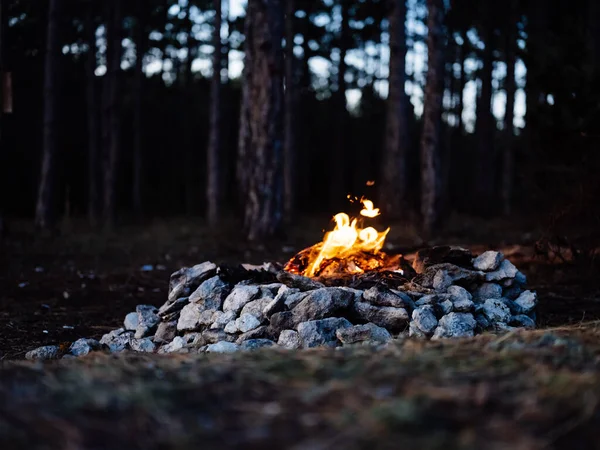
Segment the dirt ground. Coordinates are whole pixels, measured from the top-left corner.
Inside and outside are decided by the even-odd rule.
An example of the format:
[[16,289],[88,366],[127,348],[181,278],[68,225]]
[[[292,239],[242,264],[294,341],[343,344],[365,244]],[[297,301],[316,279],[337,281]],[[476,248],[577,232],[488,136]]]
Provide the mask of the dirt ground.
[[[268,350],[244,355],[91,355],[82,359],[40,363],[20,362],[26,351],[41,345],[71,342],[81,337],[96,337],[121,325],[124,316],[140,303],[160,305],[166,300],[168,276],[179,267],[204,261],[261,263],[268,260],[283,262],[297,251],[319,240],[328,220],[305,220],[286,237],[262,246],[249,246],[240,237],[235,223],[215,232],[189,220],[160,221],[122,228],[116,233],[96,233],[77,223],[64,223],[60,234],[40,236],[25,223],[11,224],[11,236],[0,243],[0,448],[127,448],[131,449],[220,447],[324,449],[329,448],[600,448],[600,338],[600,278],[596,265],[568,263],[538,253],[534,244],[545,232],[533,223],[495,221],[493,225],[455,218],[435,241],[427,243],[458,243],[479,252],[489,248],[501,249],[528,276],[529,288],[539,292],[539,330],[441,343],[401,342],[382,351],[363,350],[289,352]],[[425,244],[415,229],[394,224],[388,240],[392,251],[412,252]]]

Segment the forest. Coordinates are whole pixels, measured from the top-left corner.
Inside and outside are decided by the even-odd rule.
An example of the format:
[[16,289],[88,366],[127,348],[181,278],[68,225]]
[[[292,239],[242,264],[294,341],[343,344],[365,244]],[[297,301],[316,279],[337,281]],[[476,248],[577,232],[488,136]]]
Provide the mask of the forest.
[[220,2],[185,0],[94,1],[66,0],[52,2],[6,1],[2,13],[2,45],[3,99],[0,206],[4,217],[31,217],[40,228],[52,228],[65,217],[87,217],[94,226],[112,226],[146,217],[193,216],[217,225],[222,217],[238,217],[248,237],[260,239],[279,232],[298,214],[333,213],[345,206],[347,194],[374,198],[388,216],[416,222],[431,234],[453,212],[492,218],[522,213],[558,214],[573,202],[586,204],[571,215],[597,216],[598,210],[583,197],[597,193],[598,89],[600,34],[596,26],[599,14],[595,1],[547,2],[539,0],[492,2],[457,0],[446,2],[363,0],[285,1],[254,12],[251,2],[246,13],[240,1]]

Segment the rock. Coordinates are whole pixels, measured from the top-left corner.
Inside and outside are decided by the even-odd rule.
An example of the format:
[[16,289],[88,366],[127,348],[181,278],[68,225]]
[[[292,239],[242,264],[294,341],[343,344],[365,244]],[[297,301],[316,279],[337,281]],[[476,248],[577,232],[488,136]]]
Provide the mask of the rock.
[[173,301],[167,301],[164,305],[159,308],[158,314],[160,317],[164,317],[173,313],[180,311],[183,307],[189,303],[189,297],[183,297],[177,299]]
[[427,305],[418,308],[413,311],[412,316],[412,320],[411,325],[413,325],[424,334],[429,336],[433,334],[435,330],[438,325],[438,321],[434,313],[432,306]]
[[504,257],[502,253],[495,251],[487,251],[476,257],[473,261],[473,267],[478,270],[489,272],[494,271],[498,269]]
[[119,328],[108,333],[102,336],[100,340],[100,344],[106,345],[109,349],[113,353],[122,351],[129,347],[129,343],[132,336],[132,332],[124,330],[123,328]]
[[285,305],[288,310],[292,310],[293,309],[308,296],[308,292],[296,292],[290,294],[286,296],[284,301]]
[[236,319],[236,325],[239,330],[243,333],[253,330],[260,326],[261,322],[254,316],[250,314],[241,314],[240,318]]
[[452,301],[452,295],[448,294],[432,294],[428,295],[423,296],[415,302],[415,307],[418,307],[426,305],[436,305],[447,300]]
[[101,349],[101,345],[99,341],[92,339],[81,338],[71,344],[69,351],[69,353],[77,357],[86,355],[92,351],[96,351]]
[[[215,276],[205,281],[190,295],[189,300],[190,303],[198,304],[202,310],[219,310],[222,308],[224,299],[228,296],[230,289],[229,285],[223,281],[217,276]],[[253,288],[258,292],[258,287],[254,286]]]
[[294,274],[284,271],[282,271],[277,274],[277,279],[288,287],[301,289],[299,290],[304,291],[308,291],[316,289],[324,288],[325,286],[321,283],[310,278],[299,275]]
[[477,323],[477,324],[481,330],[488,330],[491,326],[491,322],[482,314],[476,314],[474,317]]
[[489,272],[485,274],[485,280],[489,282],[495,281],[499,281],[515,277],[518,271],[516,267],[508,260],[504,259],[500,264],[499,268],[493,272]]
[[527,283],[527,279],[526,275],[519,271],[517,271],[517,273],[515,277],[515,282],[521,285],[525,285]]
[[448,314],[453,311],[454,307],[454,305],[451,300],[445,300],[439,303],[439,308],[442,314],[441,313],[442,316]]
[[474,307],[471,294],[467,290],[462,287],[458,286],[450,286],[447,291],[451,296],[451,300],[453,304],[453,310],[457,312],[471,312]]
[[520,296],[513,302],[519,307],[520,307],[523,313],[527,314],[533,311],[537,304],[537,297],[536,293],[528,290],[521,293]]
[[131,349],[138,352],[144,352],[151,353],[155,352],[156,348],[155,344],[151,338],[142,338],[140,339],[130,339],[130,345]]
[[26,353],[25,358],[28,360],[47,360],[58,359],[60,352],[60,346],[51,345],[49,346],[42,346],[30,351]]
[[250,340],[243,341],[240,345],[240,349],[244,351],[248,351],[255,350],[262,348],[271,347],[276,346],[276,343],[271,340],[267,339],[248,339]]
[[186,344],[186,340],[182,337],[180,336],[176,336],[171,342],[167,344],[162,346],[159,350],[158,353],[172,353],[177,352],[182,349],[183,349]]
[[409,317],[407,310],[403,308],[383,307],[375,306],[365,302],[356,302],[353,306],[353,310],[357,317],[367,322],[370,322],[394,332],[402,330],[408,325]]
[[206,349],[206,353],[234,353],[240,349],[239,345],[231,342],[223,341],[216,342],[218,343],[208,345]]
[[300,323],[297,329],[303,348],[310,348],[320,346],[334,347],[337,346],[337,340],[336,331],[341,328],[347,328],[353,326],[346,318],[327,318],[325,319],[308,321]]
[[501,299],[487,299],[482,306],[482,311],[485,316],[492,322],[507,322],[510,320],[511,314],[510,310]]
[[151,305],[138,305],[136,308],[138,319],[138,324],[135,331],[135,338],[140,339],[149,335],[153,333],[156,329],[158,325],[161,320],[157,313],[158,312],[157,308]]
[[293,330],[283,330],[280,334],[277,344],[282,347],[288,349],[299,349],[302,344],[300,337],[297,331]]
[[213,323],[210,327],[210,329],[223,329],[230,322],[235,320],[237,316],[234,311],[230,311],[226,312],[216,311],[213,316]]
[[354,297],[354,301],[360,301],[363,297],[363,291],[361,290],[343,286],[338,287],[338,288],[348,292],[352,293]]
[[199,330],[213,323],[213,317],[216,311],[212,309],[205,309],[206,304],[200,303],[190,303],[182,309],[177,325],[177,330],[182,331],[194,331]]
[[128,330],[135,331],[138,326],[139,323],[138,316],[137,312],[132,312],[128,314],[127,314],[124,320],[124,326],[125,330]]
[[[259,298],[248,303],[243,307],[240,313],[240,316],[247,314],[251,315],[258,319],[261,323],[267,318],[263,312],[263,310],[275,299],[269,298]],[[281,306],[284,306],[283,302]]]
[[237,326],[236,320],[231,320],[224,328],[224,330],[226,333],[233,334],[237,333],[239,330]]
[[439,319],[438,326],[433,335],[432,339],[435,340],[443,338],[451,338],[472,337],[474,334],[474,329],[476,325],[476,322],[472,314],[468,313],[461,313],[453,312]]
[[222,330],[206,330],[201,333],[202,338],[205,343],[209,344],[216,343],[220,341],[226,341],[233,342],[236,338],[236,336],[228,334]]
[[521,327],[529,329],[534,329],[535,327],[535,322],[533,319],[526,315],[516,315],[511,318],[511,319],[508,323],[513,326],[517,327]]
[[261,291],[261,297],[267,297],[274,298],[279,292],[282,288],[289,289],[288,287],[281,283],[269,283],[271,284],[261,285],[259,287]]
[[[402,291],[391,292],[393,291],[380,290],[375,286],[364,291],[362,298],[367,302],[377,306],[383,306],[400,307],[414,309],[414,302],[408,295],[401,292]],[[355,299],[355,301],[360,301],[360,299]]]
[[296,323],[294,319],[293,313],[289,311],[283,311],[285,312],[276,313],[271,316],[270,321],[270,326],[273,330],[280,331],[286,329],[290,329],[295,328]]
[[346,310],[350,305],[354,298],[353,294],[347,291],[337,288],[321,288],[312,291],[292,310],[293,318],[296,323],[304,322],[310,320],[317,320],[334,315],[341,311]]
[[261,326],[257,328],[244,333],[239,336],[235,342],[239,344],[247,340],[256,339],[267,339],[272,340],[275,338],[273,333],[271,331],[270,327],[265,326]]
[[205,280],[215,275],[217,266],[211,262],[204,262],[204,263],[196,265],[190,268],[183,268],[172,274],[170,278],[168,301],[174,301],[178,298],[187,296],[201,284]]
[[223,304],[223,312],[233,311],[237,314],[239,314],[245,305],[256,298],[260,291],[258,286],[246,285],[236,285],[230,294],[228,295]]
[[351,344],[359,342],[386,343],[392,340],[392,336],[387,330],[372,323],[368,323],[363,325],[357,325],[345,328],[340,328],[336,330],[336,337],[344,344]]
[[453,279],[446,270],[438,270],[435,274],[433,280],[433,289],[438,292],[444,292],[453,284]]
[[517,298],[521,295],[522,291],[521,287],[518,285],[514,285],[510,287],[503,290],[502,297],[504,297],[511,300],[515,300]]
[[413,337],[419,339],[427,339],[427,335],[420,330],[412,321],[409,326],[409,337]]
[[[484,277],[484,272],[476,271],[471,270],[451,264],[445,263],[428,266],[424,272],[418,275],[413,281],[417,284],[425,288],[434,288],[434,283],[439,288],[435,291],[439,291],[442,286],[440,280],[447,282],[449,280],[454,284],[458,282],[466,283],[478,281]],[[441,270],[442,274],[438,274]]]
[[192,333],[188,333],[183,336],[185,343],[185,348],[197,350],[205,345],[205,341],[201,333],[194,332]]
[[262,313],[264,317],[269,318],[275,313],[284,311],[286,308],[286,298],[293,293],[299,292],[299,290],[290,288],[284,285],[281,285],[276,294],[275,298],[268,303],[263,309]]
[[436,246],[430,248],[422,249],[417,252],[413,261],[412,266],[415,270],[419,274],[424,272],[426,268],[437,264],[446,263],[464,267],[469,267],[472,259],[472,255],[470,250],[456,246]]
[[493,283],[484,283],[479,286],[473,291],[473,297],[475,301],[479,302],[483,302],[488,299],[501,298],[503,290],[499,284]]

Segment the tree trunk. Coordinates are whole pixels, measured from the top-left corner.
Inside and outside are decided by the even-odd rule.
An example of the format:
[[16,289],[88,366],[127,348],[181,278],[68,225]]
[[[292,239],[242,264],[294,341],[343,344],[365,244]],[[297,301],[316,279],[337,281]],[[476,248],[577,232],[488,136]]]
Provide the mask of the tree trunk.
[[286,42],[285,55],[285,128],[284,159],[284,208],[286,220],[291,222],[296,203],[296,154],[295,147],[297,116],[297,99],[296,60],[294,54],[294,36],[295,0],[286,0],[285,37]]
[[143,59],[147,49],[148,40],[148,36],[145,29],[146,22],[145,11],[145,6],[143,0],[138,0],[137,5],[138,22],[136,25],[135,36],[136,56],[134,82],[134,95],[133,142],[133,193],[132,191],[134,213],[139,217],[144,213],[144,203],[143,188],[144,184],[143,175],[144,154],[143,149],[143,106],[145,78],[145,74],[143,68]]
[[92,225],[96,225],[99,217],[101,208],[100,199],[100,173],[99,140],[98,113],[96,87],[96,27],[94,22],[95,4],[95,0],[90,0],[86,20],[87,38],[89,47],[86,64],[86,85],[87,107],[88,139],[88,219]]
[[401,217],[406,211],[406,192],[408,187],[406,178],[407,172],[407,158],[411,141],[409,129],[408,108],[407,108],[409,100],[405,90],[406,75],[405,62],[407,49],[405,28],[406,14],[406,0],[393,0],[389,18],[390,52],[389,75],[389,93],[387,103],[387,120],[384,152],[382,162],[382,180],[379,192],[379,206],[390,216]]
[[246,18],[247,24],[245,64],[244,72],[245,95],[242,116],[242,126],[246,128],[239,131],[244,143],[244,167],[246,184],[245,201],[245,228],[249,240],[256,241],[273,236],[281,230],[283,213],[282,196],[283,184],[282,180],[283,132],[283,51],[282,47],[283,31],[283,8],[281,0],[249,1]]
[[428,36],[427,40],[428,50],[428,66],[427,79],[424,96],[423,127],[421,142],[421,211],[423,219],[424,234],[428,239],[439,224],[439,194],[441,173],[439,165],[440,151],[444,80],[444,37],[443,24],[444,8],[442,0],[427,0],[428,12]]
[[511,214],[511,207],[513,180],[513,162],[514,112],[516,88],[515,70],[516,58],[517,36],[517,25],[516,4],[515,0],[511,0],[510,6],[511,10],[509,17],[509,32],[507,33],[506,50],[506,60],[507,72],[505,81],[506,99],[506,107],[504,119],[504,144],[502,174],[502,196],[503,212],[505,216]]
[[107,120],[107,146],[105,150],[104,183],[104,217],[105,225],[109,227],[114,225],[116,217],[116,195],[118,162],[120,150],[120,105],[119,101],[120,83],[120,68],[122,48],[121,43],[121,0],[111,0],[110,14],[107,20],[107,73],[106,71],[108,93],[107,98],[107,107],[105,112]]
[[211,111],[208,149],[207,174],[207,215],[209,223],[214,226],[218,223],[220,216],[220,203],[221,199],[220,178],[220,156],[222,151],[221,138],[221,96],[222,90],[221,71],[223,64],[222,40],[220,35],[222,22],[222,0],[215,0],[215,13],[216,13],[213,36],[213,43],[214,49],[212,65],[213,69],[211,89],[211,98],[210,111]]
[[466,83],[466,73],[465,64],[467,53],[467,37],[466,33],[461,33],[463,43],[459,47],[458,54],[459,52],[460,74],[458,90],[457,118],[458,119],[457,126],[459,132],[459,136],[463,134],[464,130],[463,116],[464,106],[464,91]]
[[196,58],[198,44],[192,32],[193,26],[193,22],[190,16],[191,5],[189,1],[186,10],[186,42],[188,49],[188,53],[184,64],[179,63],[179,68],[175,70],[180,87],[180,93],[182,96],[182,104],[185,105],[185,110],[189,112],[184,119],[184,142],[185,178],[185,189],[186,211],[189,216],[198,214],[200,196],[197,172],[197,146],[194,135],[194,118],[191,113],[195,110],[194,97],[188,94],[194,90],[194,77],[192,69],[194,59]]
[[57,132],[56,128],[57,112],[57,75],[60,53],[59,31],[60,5],[60,0],[50,0],[49,6],[44,71],[44,98],[43,121],[43,149],[40,180],[36,208],[35,223],[38,228],[47,229],[54,225],[55,217],[55,163],[57,144]]
[[493,143],[494,139],[495,119],[492,113],[492,96],[493,48],[492,44],[493,36],[493,28],[491,24],[491,6],[483,6],[485,18],[484,23],[486,32],[485,39],[485,48],[483,52],[483,66],[481,74],[481,81],[482,85],[476,113],[476,125],[477,147],[475,183],[474,189],[476,209],[480,214],[487,216],[491,214],[494,194],[495,179],[494,164],[494,150]]
[[346,128],[347,117],[346,96],[346,87],[345,76],[347,69],[347,65],[345,60],[347,52],[350,46],[349,12],[348,10],[349,4],[348,0],[341,0],[340,3],[341,26],[339,38],[339,60],[336,83],[337,89],[334,94],[333,102],[334,126],[334,139],[332,157],[330,168],[331,177],[330,188],[330,205],[334,208],[340,207],[346,197],[345,186],[346,157],[345,152],[346,140],[345,136],[348,131]]

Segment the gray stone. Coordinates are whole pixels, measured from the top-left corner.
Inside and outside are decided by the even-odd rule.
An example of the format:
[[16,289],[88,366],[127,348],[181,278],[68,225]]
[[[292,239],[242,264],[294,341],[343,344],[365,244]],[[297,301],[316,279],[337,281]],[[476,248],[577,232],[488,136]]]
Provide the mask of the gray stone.
[[174,301],[178,298],[186,296],[190,294],[195,289],[205,280],[213,276],[216,272],[217,266],[211,262],[204,262],[204,263],[196,265],[190,268],[183,268],[172,274],[170,278],[168,301]]
[[189,303],[189,297],[183,297],[172,301],[168,301],[163,305],[159,309],[158,314],[160,317],[164,317],[180,311],[183,307]]
[[133,333],[129,331],[124,330],[123,328],[119,328],[108,333],[102,336],[100,340],[100,344],[106,345],[109,349],[113,353],[122,351],[129,347],[129,343]]
[[265,314],[263,313],[264,309],[275,299],[263,297],[252,301],[246,304],[242,309],[240,313],[240,316],[247,314],[251,315],[255,317],[262,323],[266,318]]
[[158,325],[161,320],[157,313],[158,312],[157,308],[151,305],[137,305],[136,310],[138,317],[138,325],[135,331],[135,338],[140,339],[149,335],[153,333],[156,329]]
[[457,312],[471,312],[474,307],[471,294],[467,290],[462,287],[458,286],[450,286],[447,291],[451,296],[451,300],[453,304],[453,310]]
[[59,346],[51,345],[49,346],[42,346],[30,351],[26,353],[25,358],[28,360],[47,360],[58,359],[60,354],[60,350]]
[[433,307],[427,305],[418,308],[413,311],[412,316],[412,324],[426,335],[432,335],[438,325],[438,321],[434,313]]
[[368,323],[363,325],[357,325],[345,328],[340,328],[336,330],[336,337],[344,344],[351,344],[360,342],[386,343],[392,340],[392,336],[387,330],[372,323]]
[[284,271],[282,271],[277,274],[277,279],[288,287],[297,288],[303,291],[308,291],[316,289],[324,288],[325,286],[321,283],[310,278],[299,275],[294,274]]
[[[377,306],[383,306],[400,307],[414,309],[414,302],[409,296],[399,291],[393,292],[392,291],[380,290],[375,286],[364,291],[362,298],[367,302]],[[359,302],[360,300],[354,300]]]
[[185,342],[185,347],[188,348],[197,349],[201,347],[205,344],[204,338],[202,337],[202,333],[196,332],[191,332],[193,333],[188,333],[183,336],[183,338]]
[[363,297],[363,291],[361,290],[343,286],[338,287],[338,288],[346,291],[352,293],[354,297],[354,301],[360,301]]
[[515,315],[517,316],[513,316],[509,322],[509,326],[510,325],[517,327],[521,327],[529,329],[534,329],[536,325],[535,326],[535,321],[533,319],[526,315]]
[[171,342],[160,347],[158,353],[172,353],[177,352],[184,348],[186,344],[186,340],[182,337],[180,336],[176,336]]
[[[222,308],[224,299],[228,296],[230,289],[229,285],[223,281],[217,276],[215,276],[205,281],[190,295],[189,299],[190,303],[198,304],[202,310],[219,310]],[[254,288],[258,291],[257,287]]]
[[514,300],[520,296],[522,292],[522,289],[520,285],[516,284],[503,290],[502,298],[503,297],[504,297],[511,300]]
[[69,351],[69,353],[77,357],[86,355],[91,352],[99,350],[101,346],[100,342],[94,339],[81,338],[71,344]]
[[479,286],[473,291],[473,297],[475,301],[479,302],[483,302],[488,299],[501,298],[503,290],[499,284],[493,283],[484,283]]
[[270,326],[273,330],[278,331],[282,331],[280,330],[295,328],[296,323],[293,316],[292,312],[288,311],[284,311],[277,313],[273,314],[270,319]]
[[297,328],[303,348],[310,348],[320,346],[334,347],[338,344],[336,333],[337,329],[351,327],[352,325],[346,318],[327,318],[320,320],[313,320],[300,323]]
[[213,323],[210,327],[210,329],[223,329],[230,322],[235,320],[237,316],[235,312],[233,311],[224,312],[220,311],[216,311],[213,316]]
[[177,330],[177,321],[171,321],[167,322],[161,322],[158,326],[153,339],[155,343],[159,344],[172,341],[176,334]]
[[128,330],[135,331],[139,324],[138,313],[136,312],[132,312],[128,314],[127,314],[124,320],[124,326],[125,330]]
[[473,261],[473,265],[475,269],[488,272],[497,270],[499,267],[504,257],[502,253],[495,251],[487,251],[476,257]]
[[236,285],[230,294],[228,295],[223,304],[223,312],[233,311],[237,314],[239,314],[244,306],[256,298],[260,292],[258,286],[246,285]]
[[446,270],[438,270],[435,274],[433,280],[433,289],[438,292],[444,292],[453,284],[453,279]]
[[515,282],[521,285],[525,285],[527,282],[527,278],[525,274],[524,274],[520,271],[518,271],[515,277]]
[[212,320],[215,310],[209,309],[205,309],[205,304],[201,303],[190,303],[182,309],[177,325],[177,330],[182,331],[195,331],[204,328],[212,323]]
[[489,282],[492,281],[499,281],[515,277],[518,271],[516,267],[508,260],[504,259],[500,264],[499,268],[493,272],[489,272],[485,274],[485,280]]
[[383,307],[375,306],[365,302],[356,302],[353,306],[353,310],[357,317],[367,322],[371,322],[376,325],[381,326],[391,331],[400,331],[408,325],[409,317],[407,310],[405,308]]
[[334,315],[339,312],[347,309],[354,298],[353,294],[347,291],[337,288],[320,288],[310,292],[305,299],[300,302],[292,311],[293,316],[295,323],[304,322],[310,320],[317,320]]
[[537,297],[536,293],[528,290],[523,292],[522,292],[520,296],[514,301],[516,305],[520,307],[523,313],[527,314],[534,310],[537,304]]
[[205,343],[209,344],[216,343],[220,341],[228,341],[232,342],[236,340],[236,336],[229,334],[222,330],[206,330],[201,333],[201,335]]
[[225,341],[220,341],[216,343],[208,345],[206,349],[206,353],[232,353],[237,352],[240,348],[240,346],[234,343]]
[[492,322],[507,322],[510,320],[511,314],[510,310],[501,299],[487,299],[482,306],[482,311],[485,316]]
[[241,314],[240,318],[236,319],[236,325],[239,331],[243,333],[253,330],[259,327],[261,323],[256,317],[250,314]]
[[415,307],[418,307],[426,305],[436,305],[447,300],[452,301],[452,294],[430,294],[423,296],[415,302]]
[[237,344],[241,344],[243,342],[247,340],[254,339],[265,339],[274,340],[274,333],[272,333],[270,328],[266,326],[261,326],[259,327],[239,335],[235,341]]
[[423,333],[412,321],[409,326],[409,337],[411,337],[419,339],[427,339],[428,336],[424,333]]
[[131,349],[138,352],[144,352],[151,353],[155,352],[156,348],[155,344],[151,338],[142,338],[140,339],[130,339],[130,345]]
[[[438,278],[437,284],[438,288],[437,292],[441,286],[439,283],[440,276],[445,280],[450,280],[454,283],[460,282],[465,283],[478,281],[484,277],[484,272],[471,270],[446,263],[434,265],[426,268],[424,272],[416,277],[413,282],[421,286],[427,288],[434,288],[434,283],[436,280],[436,275]],[[439,271],[443,271],[443,274],[438,276]]]
[[448,314],[453,311],[454,307],[454,305],[451,300],[445,300],[441,302],[440,301],[439,306],[440,310],[443,316],[444,315]]
[[439,320],[438,325],[433,335],[432,339],[435,340],[443,338],[451,338],[472,337],[474,334],[474,329],[476,325],[476,322],[472,314],[468,313],[461,313],[453,312],[447,315],[446,315]]
[[248,351],[255,350],[262,348],[264,348],[276,346],[276,343],[271,340],[267,339],[248,339],[250,340],[243,341],[240,345],[240,349],[244,351]]
[[264,317],[269,318],[274,314],[278,312],[284,311],[286,308],[286,300],[288,296],[295,292],[299,292],[299,290],[290,288],[284,285],[281,285],[276,294],[274,299],[269,302],[263,309],[262,313]]
[[491,326],[491,322],[487,319],[485,315],[479,313],[474,315],[474,317],[477,323],[477,326],[482,330],[486,330],[490,328]]
[[259,287],[261,290],[261,297],[267,297],[274,298],[279,292],[282,287],[289,289],[288,287],[281,283],[269,283],[271,284],[261,285]]
[[279,347],[280,346],[287,349],[299,349],[302,344],[300,337],[297,331],[293,330],[282,330],[279,336],[278,343]]
[[308,296],[308,292],[295,292],[285,296],[285,301],[284,299],[285,306],[288,310],[292,310],[293,309]]
[[233,334],[237,333],[239,330],[237,326],[237,321],[235,320],[231,320],[224,328],[224,330],[226,333]]

